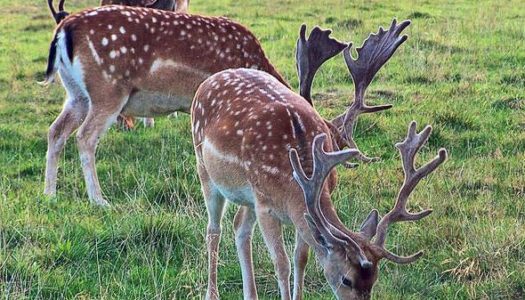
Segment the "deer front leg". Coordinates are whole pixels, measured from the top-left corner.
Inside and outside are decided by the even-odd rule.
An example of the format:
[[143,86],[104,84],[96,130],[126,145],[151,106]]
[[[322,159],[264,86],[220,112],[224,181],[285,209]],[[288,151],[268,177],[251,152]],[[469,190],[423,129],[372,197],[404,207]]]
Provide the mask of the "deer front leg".
[[119,101],[111,102],[106,102],[104,107],[100,107],[101,105],[92,104],[87,116],[77,133],[77,140],[81,163],[85,179],[89,199],[94,203],[101,206],[109,206],[109,203],[103,197],[96,171],[95,160],[95,153],[98,142],[111,124],[115,122],[122,108],[126,102],[128,97],[121,97]]
[[271,258],[273,262],[278,280],[279,287],[281,295],[281,299],[286,300],[291,299],[290,292],[290,262],[285,249],[282,234],[281,222],[268,213],[269,209],[260,206],[256,208],[257,217],[264,240],[269,250]]
[[144,118],[142,119],[144,127],[147,128],[153,128],[155,123],[154,120],[154,118]]
[[48,146],[46,158],[45,184],[44,195],[54,196],[56,193],[58,166],[58,161],[60,154],[63,149],[66,142],[71,133],[79,127],[87,115],[88,107],[88,100],[84,98],[79,97],[77,98],[68,98],[65,103],[62,111],[55,121],[51,124],[48,134]]
[[304,282],[304,278],[305,270],[308,259],[308,253],[309,247],[307,243],[303,240],[298,231],[296,231],[296,240],[294,254],[294,278],[293,299],[298,300],[302,299]]
[[235,235],[235,239],[238,256],[240,262],[243,281],[243,289],[244,299],[258,299],[257,293],[253,269],[252,254],[252,237],[254,225],[256,221],[256,216],[254,210],[245,206],[241,206],[235,216],[234,223]]

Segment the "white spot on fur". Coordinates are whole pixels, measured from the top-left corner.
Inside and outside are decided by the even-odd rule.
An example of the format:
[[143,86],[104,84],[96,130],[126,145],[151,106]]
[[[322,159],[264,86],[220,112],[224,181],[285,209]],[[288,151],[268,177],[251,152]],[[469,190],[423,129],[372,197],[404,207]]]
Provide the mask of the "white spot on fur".
[[88,42],[88,45],[90,49],[92,55],[95,60],[95,62],[99,65],[103,64],[102,63],[102,61],[95,48],[93,44],[89,38],[90,37],[86,37]]
[[158,71],[162,68],[173,68],[181,72],[194,74],[199,76],[205,78],[209,77],[211,74],[205,71],[193,68],[192,66],[177,62],[174,61],[170,59],[166,60],[162,59],[156,59],[152,64],[150,69],[150,73],[154,73]]
[[279,173],[279,169],[275,167],[273,167],[266,165],[262,165],[261,167],[264,171],[274,175],[277,175]]

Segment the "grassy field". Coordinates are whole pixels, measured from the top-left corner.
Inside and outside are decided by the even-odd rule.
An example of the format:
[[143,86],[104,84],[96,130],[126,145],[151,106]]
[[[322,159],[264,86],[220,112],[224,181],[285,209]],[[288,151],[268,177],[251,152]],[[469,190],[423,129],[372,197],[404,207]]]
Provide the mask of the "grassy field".
[[[399,157],[393,145],[402,139],[409,121],[415,119],[421,124],[432,124],[435,129],[421,160],[434,156],[439,147],[447,147],[450,155],[449,161],[418,186],[411,200],[411,209],[433,208],[434,214],[414,224],[395,225],[391,232],[388,247],[398,253],[407,254],[423,248],[426,255],[416,263],[404,267],[383,261],[373,299],[525,299],[525,42],[525,6],[519,1],[399,1],[395,4],[385,4],[380,1],[329,0],[231,1],[191,0],[191,11],[209,15],[225,15],[246,25],[259,37],[268,56],[293,86],[297,86],[293,53],[299,27],[302,23],[332,28],[337,38],[359,44],[380,25],[387,26],[393,17],[414,21],[407,31],[410,37],[370,87],[369,98],[374,104],[393,103],[393,110],[361,118],[355,135],[364,153],[381,157],[382,161],[352,170],[340,169],[340,182],[333,201],[348,227],[355,229],[373,207],[384,213],[391,207],[402,179]],[[98,172],[106,197],[112,204],[112,209],[99,209],[88,203],[74,138],[70,140],[60,162],[58,197],[51,200],[42,196],[44,176],[47,129],[61,109],[64,92],[59,83],[45,89],[35,83],[43,79],[53,24],[43,0],[17,1],[0,0],[0,293],[3,299],[45,298],[114,299],[200,298],[205,294],[207,270],[205,241],[206,213],[196,174],[188,115],[158,119],[155,128],[127,132],[111,129],[98,147]],[[321,114],[329,118],[340,113],[352,98],[352,84],[342,58],[338,56],[321,70],[314,85],[314,99]],[[233,240],[232,219],[235,207],[229,207],[225,220],[219,271],[220,291],[224,299],[241,299],[242,281]],[[254,250],[259,297],[276,300],[279,296],[272,264],[257,229]],[[311,259],[307,271],[306,290],[308,299],[329,299],[332,294],[315,260]],[[96,1],[67,0],[69,12],[96,5]],[[286,234],[290,251],[294,232],[288,227]]]

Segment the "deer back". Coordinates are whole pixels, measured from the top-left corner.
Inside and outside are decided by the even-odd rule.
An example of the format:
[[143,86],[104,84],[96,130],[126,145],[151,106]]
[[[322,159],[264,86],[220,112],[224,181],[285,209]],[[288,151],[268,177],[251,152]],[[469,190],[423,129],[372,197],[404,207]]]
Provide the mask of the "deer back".
[[[314,136],[321,133],[330,134],[330,130],[324,121],[309,103],[267,73],[249,69],[224,70],[210,77],[201,84],[195,96],[191,110],[194,142],[198,161],[208,171],[215,182],[226,185],[249,185],[255,188],[260,195],[271,195],[282,194],[273,198],[285,199],[294,194],[301,198],[302,192],[293,180],[292,171],[288,155],[291,148],[297,149],[307,172],[311,169],[311,142]],[[331,143],[327,143],[325,151],[332,151]],[[331,180],[335,180],[335,174]],[[283,185],[286,181],[289,185]],[[330,186],[336,185],[331,182]]]
[[228,68],[245,67],[258,69],[268,72],[284,83],[283,79],[266,58],[260,44],[251,32],[241,25],[225,18],[205,17],[137,7],[113,6],[106,6],[87,10],[70,16],[57,27],[56,33],[65,35],[70,60],[79,59],[83,66],[84,77],[89,90],[91,84],[93,88],[104,82],[122,86],[131,89],[177,92],[192,97],[198,86],[209,75]]

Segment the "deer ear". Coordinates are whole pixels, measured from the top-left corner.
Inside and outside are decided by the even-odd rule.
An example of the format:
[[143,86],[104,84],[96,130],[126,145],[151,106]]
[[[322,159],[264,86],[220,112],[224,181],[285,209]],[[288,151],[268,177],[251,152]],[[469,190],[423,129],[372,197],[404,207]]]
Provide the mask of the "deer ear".
[[329,251],[333,249],[333,245],[327,241],[327,240],[322,234],[315,223],[315,222],[309,214],[305,214],[304,216],[310,229],[312,236],[317,243],[318,244],[327,251]]
[[369,240],[370,240],[375,236],[377,228],[377,226],[379,222],[379,216],[378,211],[374,209],[370,212],[368,216],[361,225],[360,232],[360,234]]
[[148,7],[153,5],[159,0],[141,0],[141,4],[146,7]]

